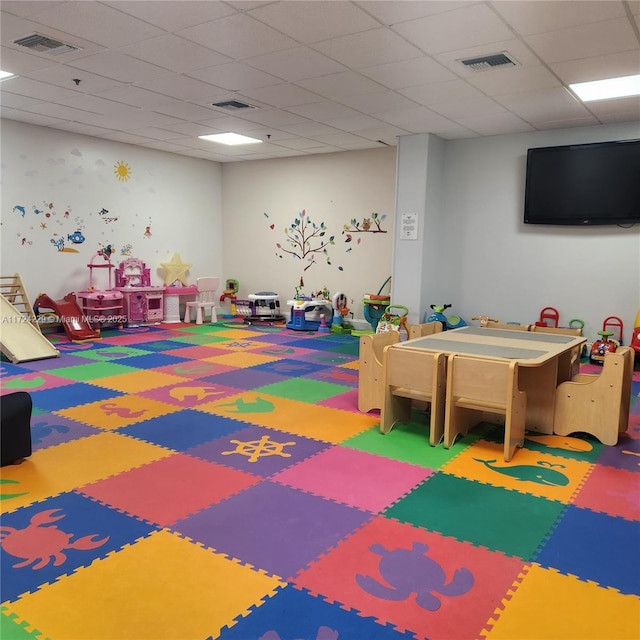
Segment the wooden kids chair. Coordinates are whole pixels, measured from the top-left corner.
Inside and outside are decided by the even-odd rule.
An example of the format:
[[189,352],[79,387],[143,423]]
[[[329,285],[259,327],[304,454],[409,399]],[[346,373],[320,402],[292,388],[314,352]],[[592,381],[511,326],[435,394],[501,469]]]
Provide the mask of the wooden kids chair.
[[422,337],[443,331],[443,327],[441,322],[429,322],[425,323],[416,325],[409,325],[408,338],[411,339]]
[[619,433],[627,431],[629,419],[634,357],[630,347],[618,347],[616,351],[605,354],[600,374],[578,374],[568,381],[560,383],[556,390],[554,417],[554,433],[558,435],[566,435],[576,432],[588,433],[606,445],[617,445]]
[[219,277],[201,277],[197,279],[196,284],[198,291],[198,300],[186,303],[185,310],[184,323],[191,323],[191,309],[196,308],[196,324],[199,325],[203,323],[203,310],[210,309],[211,321],[213,323],[217,321],[217,315],[215,310],[216,298],[216,292],[219,286]]
[[518,365],[516,361],[487,360],[454,354],[449,356],[447,366],[446,400],[444,434],[444,447],[450,448],[458,435],[466,435],[471,428],[486,418],[486,414],[501,414],[505,416],[505,430],[503,456],[505,461],[511,460],[517,447],[522,447],[524,443],[526,408],[526,393],[518,388]]
[[360,336],[359,349],[358,400],[358,410],[365,413],[382,407],[384,388],[383,351],[386,346],[400,342],[400,333],[395,331],[376,334],[369,334]]
[[406,348],[396,348],[392,347],[385,347],[383,357],[385,380],[383,403],[381,412],[380,431],[385,435],[391,430],[396,422],[408,423],[411,418],[412,401],[417,401],[423,403],[427,402],[431,404],[429,442],[431,446],[435,446],[441,441],[444,431],[444,409],[446,381],[446,356],[442,353]]

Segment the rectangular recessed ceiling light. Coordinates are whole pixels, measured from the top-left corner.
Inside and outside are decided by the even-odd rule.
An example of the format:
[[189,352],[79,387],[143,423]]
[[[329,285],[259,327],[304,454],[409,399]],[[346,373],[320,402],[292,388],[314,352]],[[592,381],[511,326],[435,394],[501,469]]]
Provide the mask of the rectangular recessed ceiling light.
[[624,77],[595,81],[571,84],[569,86],[583,102],[640,95],[640,75]]
[[13,73],[1,70],[0,71],[0,80],[3,80],[14,76],[14,74]]
[[215,134],[199,136],[200,139],[206,140],[232,146],[237,145],[261,143],[262,140],[234,133],[225,133],[221,134]]

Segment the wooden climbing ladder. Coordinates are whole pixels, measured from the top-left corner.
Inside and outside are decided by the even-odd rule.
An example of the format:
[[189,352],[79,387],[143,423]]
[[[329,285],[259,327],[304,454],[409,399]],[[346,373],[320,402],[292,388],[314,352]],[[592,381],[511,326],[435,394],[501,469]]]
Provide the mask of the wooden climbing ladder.
[[0,294],[25,318],[41,333],[41,329],[39,323],[37,322],[33,307],[29,299],[23,282],[19,274],[17,273],[12,276],[0,276]]

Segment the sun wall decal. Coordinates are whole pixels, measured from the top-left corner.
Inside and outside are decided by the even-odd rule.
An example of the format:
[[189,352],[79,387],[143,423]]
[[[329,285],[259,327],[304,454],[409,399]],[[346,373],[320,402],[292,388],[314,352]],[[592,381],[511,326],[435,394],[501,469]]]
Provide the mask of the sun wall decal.
[[116,176],[119,180],[124,182],[129,180],[131,176],[131,170],[128,164],[124,162],[120,161],[114,165],[114,172]]

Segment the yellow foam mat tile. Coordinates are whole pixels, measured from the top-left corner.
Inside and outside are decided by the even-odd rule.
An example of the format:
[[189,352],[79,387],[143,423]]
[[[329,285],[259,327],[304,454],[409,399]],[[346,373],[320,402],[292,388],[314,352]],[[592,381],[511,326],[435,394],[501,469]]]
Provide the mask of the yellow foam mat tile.
[[[246,340],[249,338],[261,337],[265,336],[264,332],[257,331],[253,331],[249,329],[240,329],[228,328],[230,329],[212,331],[210,335],[217,337],[222,337],[232,339]],[[265,343],[260,343],[264,346]]]
[[250,352],[231,352],[228,354],[203,358],[202,361],[207,362],[240,368],[246,368],[279,360],[282,358],[257,354]]
[[18,496],[0,501],[0,512],[13,511],[18,508],[76,488],[174,454],[172,451],[112,432],[104,432],[34,452],[32,456],[20,465],[12,465],[2,468],[2,479],[15,481],[9,484],[12,493]]
[[173,384],[180,384],[188,381],[190,379],[160,372],[149,370],[147,371],[137,371],[94,380],[90,381],[92,385],[127,393],[134,393],[166,386]]
[[503,461],[503,444],[478,440],[442,467],[443,471],[456,476],[523,492],[567,503],[580,488],[592,467],[591,463],[551,455],[528,449],[517,449],[515,454],[509,462]]
[[379,417],[360,414],[268,395],[249,392],[226,397],[222,400],[197,406],[198,410],[249,422],[276,430],[327,442],[338,443],[364,431],[379,423]]
[[340,365],[341,368],[359,370],[359,360],[355,360],[350,362]]
[[223,626],[230,625],[238,615],[247,615],[250,606],[258,604],[285,583],[164,530],[138,541],[33,593],[24,595],[16,601],[7,605],[7,613],[13,612],[51,638],[87,640],[162,640],[202,640],[210,636],[216,637]]
[[56,415],[64,416],[87,425],[109,430],[115,429],[179,411],[181,407],[133,395],[127,395],[55,411]]
[[563,575],[554,570],[545,569],[533,563],[515,591],[509,593],[504,610],[498,609],[489,621],[481,635],[489,640],[604,640],[632,640],[640,637],[640,598],[632,595],[624,595],[612,589],[604,588],[592,582],[583,582],[572,576]]

